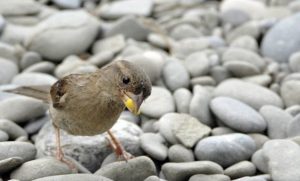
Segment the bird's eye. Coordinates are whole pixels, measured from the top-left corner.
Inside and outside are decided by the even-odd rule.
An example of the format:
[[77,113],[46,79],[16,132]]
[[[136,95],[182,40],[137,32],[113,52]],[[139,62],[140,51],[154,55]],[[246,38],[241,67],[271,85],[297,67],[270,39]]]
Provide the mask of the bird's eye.
[[122,80],[124,84],[128,84],[130,82],[130,78],[126,77],[123,77],[123,80]]

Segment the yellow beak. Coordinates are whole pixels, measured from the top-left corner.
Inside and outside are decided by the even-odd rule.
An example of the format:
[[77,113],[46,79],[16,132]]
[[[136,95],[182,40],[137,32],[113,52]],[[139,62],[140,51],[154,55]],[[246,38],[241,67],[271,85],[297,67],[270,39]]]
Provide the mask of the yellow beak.
[[128,109],[131,112],[136,115],[140,114],[140,107],[143,100],[143,97],[141,92],[139,95],[132,94],[134,93],[126,92],[127,93],[123,94],[122,99],[125,105]]

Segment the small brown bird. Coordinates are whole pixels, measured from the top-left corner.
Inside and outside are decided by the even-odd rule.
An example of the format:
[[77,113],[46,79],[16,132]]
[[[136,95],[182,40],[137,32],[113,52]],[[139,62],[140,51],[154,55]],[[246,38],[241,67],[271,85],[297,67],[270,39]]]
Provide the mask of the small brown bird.
[[46,86],[33,86],[21,87],[6,91],[36,98],[44,101],[50,105],[49,111],[56,131],[56,139],[57,147],[56,156],[58,160],[65,162],[70,165],[70,164],[64,157],[60,143],[60,129],[64,130],[70,134],[75,135],[90,136],[100,134],[107,131],[110,137],[111,145],[118,156],[123,155],[126,160],[129,156],[118,141],[111,132],[110,129],[117,120],[121,113],[126,107],[135,114],[138,114],[140,106],[145,99],[151,94],[151,81],[144,71],[140,68],[127,61],[116,61],[92,73],[84,74],[71,74],[59,80],[50,87],[44,88]]

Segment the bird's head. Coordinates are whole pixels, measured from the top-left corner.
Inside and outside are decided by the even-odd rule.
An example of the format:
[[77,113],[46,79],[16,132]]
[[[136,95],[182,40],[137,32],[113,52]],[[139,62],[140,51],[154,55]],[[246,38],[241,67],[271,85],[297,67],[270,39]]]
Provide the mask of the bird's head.
[[118,91],[120,98],[128,109],[130,111],[135,114],[139,114],[139,110],[142,103],[151,93],[151,87],[152,87],[150,79],[146,73],[139,67],[127,61],[121,60],[122,61],[117,61],[111,64],[110,67],[114,73],[114,77]]

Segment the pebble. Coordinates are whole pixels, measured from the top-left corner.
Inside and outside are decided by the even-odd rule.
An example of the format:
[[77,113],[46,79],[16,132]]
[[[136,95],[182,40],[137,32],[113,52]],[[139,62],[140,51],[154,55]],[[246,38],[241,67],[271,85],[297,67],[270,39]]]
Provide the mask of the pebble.
[[13,157],[20,157],[25,161],[33,160],[35,158],[36,154],[36,149],[33,144],[25,142],[15,142],[9,141],[7,142],[0,142],[0,151],[1,149],[0,156],[0,160],[2,160]]
[[183,88],[187,88],[189,85],[189,74],[188,72],[182,63],[178,61],[174,61],[170,60],[164,66],[162,71],[162,75],[165,82],[167,86],[171,91],[175,91],[176,89]]
[[143,150],[144,151],[153,158],[160,161],[164,161],[167,158],[168,154],[168,149],[166,145],[165,144],[165,140],[160,134],[150,133],[145,133],[140,136],[141,147]]
[[156,126],[155,126],[157,122],[157,120],[147,120],[143,122],[142,123],[141,127],[144,133],[149,133],[147,132],[152,133],[158,132],[157,131]]
[[257,40],[250,36],[242,36],[238,38],[232,42],[231,41],[230,47],[241,48],[255,52],[259,51],[258,50],[258,45]]
[[4,15],[5,16],[16,16],[29,15],[33,15],[39,13],[41,9],[40,4],[33,0],[12,0],[8,2],[2,1],[0,3],[0,14]]
[[148,177],[143,181],[165,181],[167,180],[161,179],[159,177],[152,175],[154,176],[150,176]]
[[227,167],[244,160],[246,160],[251,157],[255,150],[255,142],[250,136],[238,133],[233,133],[235,134],[230,134],[218,136],[213,136],[205,138],[198,142],[195,149],[195,155],[198,160],[208,160],[213,161],[219,164],[224,167]]
[[48,108],[47,107],[44,103],[38,100],[31,98],[20,96],[16,96],[18,97],[12,97],[4,100],[0,102],[0,118],[4,118],[13,121],[17,123],[25,122],[37,117],[42,116],[44,115]]
[[124,35],[125,38],[131,38],[140,41],[146,40],[148,35],[149,35],[150,31],[147,26],[143,23],[143,21],[134,17],[134,16],[129,15],[121,18],[116,22],[114,23],[107,33],[105,33],[105,37],[109,37],[120,34]]
[[268,161],[269,170],[272,178],[272,180],[297,180],[300,176],[300,171],[299,173],[300,165],[300,159],[298,156],[300,153],[300,149],[299,145],[292,141],[288,140],[271,140],[267,142],[266,142],[263,147],[263,154],[266,158]]
[[192,176],[196,174],[222,174],[223,170],[221,166],[213,162],[209,161],[197,161],[196,162],[192,162],[172,163],[165,163],[162,167],[162,171],[167,180],[178,181],[183,181],[187,180]]
[[173,113],[168,113],[161,117],[159,121],[160,126],[159,128],[159,132],[165,137],[167,141],[173,144],[177,143],[181,143],[185,146],[189,148],[193,147],[199,140],[206,136],[210,133],[211,129],[207,126],[198,121],[196,118],[191,116],[187,114]]
[[216,82],[217,84],[230,77],[231,76],[229,71],[223,66],[215,66],[211,68],[210,73],[212,77]]
[[299,132],[300,124],[300,114],[299,114],[291,120],[290,121],[286,128],[287,137],[295,137],[300,135],[300,130]]
[[114,56],[113,52],[109,51],[104,51],[106,52],[100,52],[96,54],[95,55],[90,57],[87,61],[89,63],[94,65],[98,67],[101,67],[107,64],[112,60]]
[[[279,107],[283,107],[283,104],[281,98],[275,93],[268,89],[258,85],[251,83],[246,82],[236,79],[231,79],[224,81],[218,85],[214,91],[214,96],[226,96],[234,98],[239,100],[245,103],[258,110],[259,109],[263,106],[266,105],[273,105]],[[255,92],[255,94],[252,93]]]
[[209,40],[201,37],[199,38],[187,38],[171,44],[171,47],[173,55],[178,58],[181,59],[188,58],[186,57],[190,55],[193,53],[201,51],[209,47]]
[[260,73],[260,70],[255,66],[254,65],[247,62],[239,61],[229,61],[224,63],[224,67],[233,75],[237,77],[244,77],[249,76],[256,75]]
[[[13,46],[9,44],[2,41],[0,41],[0,56],[4,59],[10,60],[11,61],[15,63],[17,63],[18,58],[16,54],[16,47]],[[1,34],[1,24],[0,26],[0,36]]]
[[292,54],[289,59],[289,68],[294,72],[300,72],[300,52],[296,52]]
[[300,14],[296,12],[296,14],[290,16],[282,20],[271,28],[262,39],[261,51],[263,56],[272,58],[273,59],[278,62],[282,63],[284,62],[288,62],[290,56],[294,53],[298,51],[299,51],[300,47],[299,45],[300,39],[297,35],[298,33],[295,28],[300,21]]
[[1,33],[5,27],[6,23],[6,21],[2,15],[0,15],[0,35]]
[[0,130],[1,130],[8,134],[9,138],[12,140],[14,140],[18,138],[23,136],[27,137],[28,135],[26,131],[20,126],[12,121],[5,119],[0,119]]
[[291,106],[285,109],[285,111],[294,117],[300,113],[300,105],[293,105],[295,106]]
[[114,54],[118,53],[119,52],[126,46],[125,39],[124,35],[119,34],[114,36],[113,36],[105,38],[106,39],[101,39],[95,42],[93,45],[92,51],[94,55],[95,54],[101,52],[111,52]]
[[179,144],[175,144],[170,147],[168,151],[168,157],[171,162],[191,162],[195,160],[194,157],[192,150],[188,149],[185,147]]
[[264,74],[259,74],[261,75],[257,75],[246,77],[244,77],[243,80],[244,80],[251,83],[257,84],[261,86],[268,87],[272,81],[272,77],[270,75]]
[[11,172],[10,176],[12,179],[16,179],[20,180],[29,181],[40,178],[48,176],[57,175],[69,174],[73,172],[70,169],[66,164],[59,161],[54,158],[49,157],[51,158],[43,158],[30,161],[24,163],[18,168]]
[[277,107],[269,105],[266,105],[261,108],[259,112],[263,116],[266,121],[268,126],[267,133],[268,137],[272,139],[279,139],[286,138],[287,136],[286,131],[288,126],[291,122],[293,118],[292,116],[283,110]]
[[251,133],[253,134],[248,134],[255,142],[256,146],[256,150],[261,149],[265,142],[271,139],[268,138],[268,137],[262,134],[258,133]]
[[112,180],[105,177],[99,175],[87,174],[71,174],[67,175],[62,175],[50,176],[37,179],[33,180],[34,181],[66,181],[66,180],[79,181],[112,181]]
[[213,113],[225,124],[229,127],[235,130],[246,133],[253,133],[262,132],[266,129],[267,125],[266,122],[260,114],[255,110],[251,107],[244,103],[236,99],[235,99],[228,97],[215,97],[210,103],[210,107]]
[[203,87],[204,86],[197,85],[193,87],[193,96],[190,103],[189,110],[190,115],[196,117],[200,122],[205,124],[211,126],[214,124],[209,108],[209,104],[212,97],[212,93]]
[[215,127],[217,128],[213,128],[211,132],[212,137],[213,136],[216,136],[228,134],[235,133],[235,131],[230,128],[226,127]]
[[240,37],[245,36],[250,36],[256,39],[260,36],[261,32],[260,26],[259,25],[257,21],[249,21],[237,27],[231,31],[226,35],[226,39],[229,43]]
[[202,174],[197,174],[195,175],[194,175],[191,177],[190,178],[188,181],[202,181],[200,180],[207,181],[230,181],[230,178],[228,176],[221,174],[212,174],[208,175]]
[[72,9],[74,9],[79,8],[82,2],[82,0],[52,0],[53,3],[56,3],[54,4],[61,8]]
[[209,72],[210,68],[210,61],[205,53],[201,52],[196,52],[191,54],[185,59],[184,64],[187,70],[188,70],[192,77],[196,77],[198,76],[205,75]]
[[151,95],[147,98],[147,101],[146,101],[142,104],[140,109],[141,113],[153,118],[158,118],[166,114],[167,113],[174,112],[175,110],[175,103],[172,95],[170,91],[166,89],[161,87],[153,86]]
[[14,84],[22,86],[26,86],[43,85],[50,85],[54,84],[57,80],[58,79],[53,76],[48,74],[33,72],[26,72],[28,73],[23,73],[16,75],[13,79],[11,83]]
[[21,165],[24,161],[21,157],[9,157],[11,158],[7,158],[0,161],[0,174],[2,174],[10,171],[16,168]]
[[189,89],[183,88],[178,88],[180,89],[175,90],[173,94],[174,100],[175,100],[176,108],[177,112],[180,113],[189,113],[189,108],[192,97],[192,94]]
[[191,79],[191,83],[194,87],[196,85],[209,86],[215,86],[217,84],[215,80],[212,77],[208,76],[203,76],[199,77],[196,77]]
[[25,52],[22,57],[20,61],[20,66],[22,70],[23,70],[37,63],[42,62],[42,58],[38,53],[30,51],[26,52]]
[[264,150],[260,149],[258,150],[253,154],[251,158],[251,162],[255,165],[258,170],[263,173],[269,173],[268,159],[267,161],[266,157],[263,155],[263,151]]
[[115,162],[107,165],[101,168],[97,171],[96,170],[95,175],[100,175],[111,179],[115,181],[125,181],[140,180],[144,180],[148,177],[154,175],[156,175],[156,168],[152,160],[149,158],[145,156],[140,156],[142,157],[137,157],[129,160],[127,161]]
[[23,72],[37,72],[49,74],[53,74],[55,68],[55,64],[51,62],[46,62],[47,61],[43,62],[40,62],[32,65],[23,70]]
[[298,80],[288,80],[283,82],[281,87],[280,89],[280,93],[285,104],[288,107],[295,105],[299,105],[300,103],[300,97],[299,99],[297,95],[299,95],[300,91],[299,92],[300,85],[300,81]]
[[229,167],[224,170],[224,174],[228,176],[232,179],[240,178],[246,176],[251,176],[255,175],[256,171],[256,168],[254,164],[248,161],[243,161],[238,163],[237,163]]
[[2,84],[6,84],[10,82],[13,78],[14,76],[18,74],[18,68],[16,64],[12,61],[2,58],[0,58],[0,68],[1,66],[0,75],[1,79],[0,81],[0,85]]
[[239,61],[248,63],[256,67],[260,70],[261,70],[265,67],[265,63],[263,59],[256,53],[249,50],[244,49],[240,48],[231,48],[233,47],[229,48],[223,53],[222,58],[222,62],[224,63],[234,61]]
[[126,1],[119,1],[113,2],[106,4],[102,5],[98,10],[99,11],[99,15],[103,18],[110,19],[114,19],[122,17],[128,15],[147,16],[149,16],[151,14],[153,5],[153,1],[151,0],[128,0]]
[[[77,160],[81,164],[89,170],[93,172],[97,170],[100,166],[105,157],[112,152],[108,142],[105,134],[103,134],[92,136],[76,136],[70,135],[65,132],[61,129],[61,144],[64,150],[65,155],[69,156]],[[114,134],[120,141],[123,145],[126,150],[127,151],[134,155],[138,155],[142,153],[139,147],[139,137],[142,133],[141,129],[133,123],[123,120],[119,120],[111,129]],[[51,123],[47,122],[39,132],[36,138],[35,145],[37,149],[40,156],[49,155],[53,155],[56,149],[55,140],[55,134],[54,129]],[[68,145],[72,145],[72,147],[66,146]]]
[[196,28],[189,24],[180,24],[175,27],[174,27],[170,33],[170,37],[174,38],[176,40],[181,40],[186,38],[199,37],[201,36],[201,34]]
[[5,132],[1,130],[0,131],[0,142],[7,141],[9,140],[9,135]]
[[[96,37],[99,31],[99,27],[100,23],[97,19],[88,13],[82,10],[74,10],[72,11],[64,11],[56,13],[48,18],[44,20],[36,26],[30,35],[26,38],[25,43],[25,47],[30,50],[39,53],[43,57],[55,61],[59,61],[69,55],[74,54],[79,54],[85,51],[92,43]],[[85,36],[80,36],[84,34]]]

